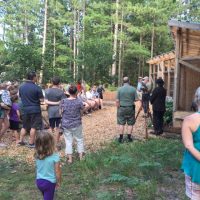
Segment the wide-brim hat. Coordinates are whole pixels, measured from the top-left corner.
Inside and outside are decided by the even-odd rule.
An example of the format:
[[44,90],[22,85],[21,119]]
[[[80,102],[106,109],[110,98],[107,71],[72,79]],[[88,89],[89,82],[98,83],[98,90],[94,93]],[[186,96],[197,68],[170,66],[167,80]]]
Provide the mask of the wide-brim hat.
[[163,79],[160,78],[156,80],[156,84],[164,85],[164,83]]

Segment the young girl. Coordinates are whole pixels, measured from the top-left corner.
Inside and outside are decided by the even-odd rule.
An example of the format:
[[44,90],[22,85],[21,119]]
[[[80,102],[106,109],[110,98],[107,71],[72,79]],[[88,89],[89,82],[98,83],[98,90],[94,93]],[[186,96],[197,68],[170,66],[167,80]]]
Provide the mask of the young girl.
[[35,151],[36,165],[36,182],[38,189],[42,192],[43,198],[45,200],[53,200],[54,196],[55,188],[60,186],[61,182],[61,175],[60,160],[59,156],[55,151],[55,145],[53,136],[49,133],[45,131],[42,132],[38,133],[35,143],[36,153]]
[[75,138],[77,142],[77,148],[79,155],[80,161],[83,157],[84,149],[84,144],[82,130],[81,111],[82,111],[84,107],[83,102],[79,99],[77,97],[77,89],[75,85],[70,85],[69,90],[70,97],[65,99],[61,101],[62,123],[62,127],[64,131],[64,136],[66,144],[66,147],[65,152],[67,156],[67,161],[69,164],[72,163],[72,148],[73,138]]
[[19,129],[20,115],[19,106],[17,102],[18,100],[18,96],[16,95],[11,98],[11,99],[13,103],[12,104],[12,105],[9,115],[10,128],[13,132],[16,140],[16,144],[18,144],[19,140],[19,135],[18,131]]

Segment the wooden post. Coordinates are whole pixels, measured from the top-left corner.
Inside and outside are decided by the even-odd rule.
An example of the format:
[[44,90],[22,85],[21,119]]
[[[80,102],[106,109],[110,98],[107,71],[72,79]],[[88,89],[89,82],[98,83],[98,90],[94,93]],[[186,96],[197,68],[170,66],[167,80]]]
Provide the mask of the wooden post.
[[176,111],[178,108],[178,100],[179,96],[180,82],[180,67],[179,60],[181,48],[181,30],[178,28],[176,32],[176,43],[175,60],[175,72],[174,87],[173,104],[173,111]]
[[168,63],[168,71],[167,69],[168,73],[168,79],[167,92],[167,96],[170,96],[171,84],[171,73],[170,75],[171,67],[171,60],[169,60]]

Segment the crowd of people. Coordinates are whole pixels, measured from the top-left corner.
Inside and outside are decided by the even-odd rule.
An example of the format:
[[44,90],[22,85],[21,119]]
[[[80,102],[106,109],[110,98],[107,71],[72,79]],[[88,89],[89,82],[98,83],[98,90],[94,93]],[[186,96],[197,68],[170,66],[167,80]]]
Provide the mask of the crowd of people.
[[[29,72],[27,75],[27,79],[20,85],[16,82],[8,82],[0,84],[0,147],[6,147],[7,145],[1,142],[3,135],[9,130],[11,130],[17,146],[25,146],[35,149],[36,169],[36,184],[38,188],[42,193],[45,200],[53,200],[55,188],[60,186],[61,180],[61,171],[59,154],[55,152],[59,149],[60,138],[63,134],[65,142],[65,152],[67,160],[66,161],[69,165],[73,162],[72,158],[73,150],[72,145],[75,138],[77,145],[77,151],[79,154],[79,159],[82,160],[84,155],[84,142],[82,130],[82,115],[91,115],[92,112],[103,108],[103,95],[104,89],[102,85],[98,86],[94,85],[87,90],[86,85],[80,81],[76,84],[69,84],[65,86],[61,85],[59,77],[53,77],[52,82],[47,88],[38,86],[37,84],[37,76],[35,72]],[[48,121],[43,114],[47,109],[48,117]],[[29,134],[29,140],[25,142],[25,137],[28,132]]]
[[123,77],[123,86],[118,89],[116,102],[117,108],[117,121],[119,128],[119,137],[118,141],[123,144],[124,139],[124,135],[125,125],[128,125],[128,133],[127,138],[130,143],[133,139],[132,136],[133,126],[136,120],[135,115],[135,101],[138,101],[140,106],[139,111],[140,113],[140,108],[144,113],[144,117],[149,117],[150,111],[149,103],[153,104],[152,105],[153,111],[153,123],[154,131],[149,132],[157,136],[163,134],[163,120],[165,109],[166,90],[164,87],[164,82],[161,77],[157,79],[156,82],[157,87],[153,89],[148,77],[147,76],[143,78],[141,77],[138,78],[138,83],[137,88],[131,86],[130,81],[128,77]]
[[[102,85],[98,85],[98,87],[95,85],[87,89],[86,84],[79,81],[75,84],[68,84],[64,86],[61,83],[59,77],[53,77],[51,84],[48,84],[44,89],[36,84],[37,80],[36,72],[31,72],[27,74],[27,80],[23,83],[21,85],[17,82],[10,82],[10,81],[0,84],[0,141],[0,147],[6,147],[7,145],[1,141],[3,136],[7,130],[11,130],[13,132],[13,136],[18,146],[25,145],[31,148],[35,147],[34,142],[35,140],[36,130],[40,130],[46,128],[48,128],[50,132],[54,132],[56,144],[59,144],[60,137],[63,133],[61,126],[62,117],[61,108],[61,104],[62,100],[66,99],[70,99],[70,87],[75,86],[77,91],[76,92],[76,96],[83,104],[81,114],[85,115],[89,115],[96,110],[103,108],[103,95],[104,89]],[[29,142],[27,144],[24,139],[27,132],[30,132]],[[48,115],[43,115],[47,109]]]
[[[53,77],[51,86],[44,90],[36,84],[37,80],[37,76],[35,72],[31,72],[27,74],[27,80],[22,84],[8,82],[0,84],[0,141],[9,128],[13,133],[17,146],[21,146],[25,145],[30,148],[35,148],[36,172],[36,184],[43,196],[44,200],[53,200],[55,189],[61,185],[61,168],[59,155],[57,151],[61,136],[64,135],[66,145],[65,152],[68,164],[73,163],[73,150],[72,146],[74,138],[76,140],[79,159],[82,160],[84,155],[84,142],[82,130],[82,114],[87,115],[96,110],[103,108],[103,94],[104,90],[102,85],[98,86],[94,85],[86,91],[86,86],[80,81],[76,84],[68,84],[64,90],[61,86],[59,77]],[[116,100],[117,112],[117,121],[119,128],[119,143],[123,143],[124,139],[125,125],[129,126],[127,138],[129,142],[133,142],[132,134],[135,121],[135,101],[139,101],[146,117],[147,117],[150,109],[148,104],[152,103],[153,117],[153,124],[154,130],[151,134],[160,135],[163,133],[163,118],[165,111],[166,90],[164,87],[164,82],[160,77],[156,81],[156,87],[153,89],[148,77],[139,77],[137,88],[131,86],[130,81],[128,77],[123,77],[123,87],[118,88]],[[199,125],[200,121],[199,112],[197,112],[187,117],[186,117],[183,123],[182,134],[184,144],[186,149],[183,160],[182,169],[185,173],[186,195],[191,199],[195,200],[200,199],[199,190],[200,192],[200,179],[199,172],[200,166],[199,162],[200,158]],[[41,105],[47,107],[48,117],[48,121],[46,125],[47,131],[44,130],[45,124],[42,115]],[[194,102],[198,109],[200,108],[200,87],[196,92]],[[24,139],[27,132],[30,133],[28,144]],[[0,143],[0,147],[5,147],[5,143]],[[20,125],[23,124],[19,133]]]

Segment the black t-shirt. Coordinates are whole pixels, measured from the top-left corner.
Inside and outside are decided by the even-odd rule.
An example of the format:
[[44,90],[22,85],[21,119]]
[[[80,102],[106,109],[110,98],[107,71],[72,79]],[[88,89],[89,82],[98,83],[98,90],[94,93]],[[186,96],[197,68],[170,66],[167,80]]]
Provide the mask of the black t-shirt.
[[27,81],[21,85],[19,89],[19,95],[20,95],[23,106],[24,114],[28,114],[39,113],[41,112],[40,103],[40,99],[44,98],[43,96],[42,89],[33,82],[31,81]]

